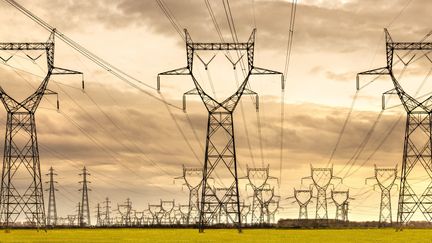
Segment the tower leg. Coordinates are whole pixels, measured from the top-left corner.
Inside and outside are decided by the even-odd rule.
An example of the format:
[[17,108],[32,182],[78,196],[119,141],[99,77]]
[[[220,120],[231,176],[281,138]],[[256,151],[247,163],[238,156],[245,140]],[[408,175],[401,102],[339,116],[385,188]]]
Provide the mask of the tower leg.
[[[44,202],[42,186],[39,156],[34,113],[26,112],[8,112],[7,119],[3,165],[0,194],[0,217],[2,225],[7,228],[11,226],[19,220],[25,220],[28,226],[39,228],[40,227],[45,227],[45,217]],[[18,174],[27,178],[27,186],[25,190],[21,190],[22,186],[18,187],[14,186],[15,178]]]
[[[432,203],[432,193],[431,189],[432,177],[432,167],[431,169],[432,157],[431,114],[426,112],[409,112],[407,116],[404,145],[404,149],[401,176],[399,197],[397,219],[399,229],[405,224],[409,222],[417,210],[421,211],[427,221],[432,222],[432,211],[430,210]],[[416,165],[423,167],[429,177],[429,183],[423,191],[419,198],[419,194],[415,192],[411,186],[415,181],[414,174],[410,175]]]
[[[209,112],[206,146],[205,160],[203,174],[202,191],[199,226],[199,231],[203,232],[205,227],[214,220],[220,209],[226,215],[228,220],[227,224],[231,224],[241,232],[241,216],[239,195],[238,186],[237,165],[234,136],[233,116],[231,112],[217,112]],[[224,179],[223,183],[227,190],[218,190],[210,183],[212,178],[217,179],[216,173]]]

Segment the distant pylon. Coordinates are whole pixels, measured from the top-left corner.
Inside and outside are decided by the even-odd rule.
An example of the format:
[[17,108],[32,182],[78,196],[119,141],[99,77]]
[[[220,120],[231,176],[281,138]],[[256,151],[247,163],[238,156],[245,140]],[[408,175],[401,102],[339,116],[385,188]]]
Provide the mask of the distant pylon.
[[91,175],[87,172],[87,170],[85,166],[84,165],[83,172],[78,175],[82,175],[83,180],[79,182],[82,184],[82,188],[78,191],[82,191],[81,207],[80,214],[79,220],[80,219],[79,223],[80,227],[86,227],[91,225],[90,216],[89,202],[88,193],[91,189],[89,189],[87,183],[91,182],[87,180],[87,176]]
[[67,215],[68,226],[72,226],[71,227],[75,226],[75,220],[77,219],[77,215]]
[[82,207],[81,202],[78,202],[77,207],[77,226],[80,226],[80,222],[82,221]]
[[391,195],[391,190],[394,186],[397,178],[397,164],[395,168],[378,168],[374,164],[374,176],[366,179],[365,184],[367,181],[372,179],[376,181],[376,183],[374,186],[378,185],[381,191],[380,209],[379,216],[379,220],[380,226],[385,223],[393,224],[392,218]]
[[268,218],[268,222],[269,224],[276,223],[276,213],[283,207],[280,207],[280,196],[275,195],[267,204]]
[[[210,43],[194,42],[185,28],[186,54],[187,66],[157,74],[158,78],[157,89],[160,90],[160,75],[190,75],[193,81],[195,87],[184,94],[184,105],[186,95],[199,95],[208,112],[206,144],[200,206],[199,231],[201,232],[215,221],[220,210],[224,210],[228,218],[227,226],[231,225],[235,227],[241,232],[241,220],[240,199],[238,185],[237,160],[235,143],[233,114],[243,95],[253,95],[258,97],[258,94],[248,89],[249,79],[252,75],[260,75],[277,74],[283,76],[282,73],[266,69],[260,68],[254,66],[255,28],[247,42],[219,43]],[[196,78],[193,69],[193,59],[198,53],[207,51],[215,51],[222,52],[235,51],[238,53],[242,51],[246,53],[247,59],[247,70],[245,70],[246,76],[235,92],[230,96],[220,102],[206,93]],[[222,173],[227,176],[224,178],[229,189],[223,195],[217,192],[210,181],[216,173]],[[256,107],[258,108],[259,103],[257,98]]]
[[250,205],[246,205],[244,201],[241,204],[241,209],[242,221],[243,225],[247,225],[248,223],[248,216],[250,213],[251,207]]
[[100,203],[97,203],[96,210],[96,226],[102,226],[102,217],[101,212]]
[[122,218],[122,224],[125,226],[131,226],[131,219],[132,207],[132,203],[130,199],[128,198],[127,198],[125,203],[120,205],[117,205],[117,209],[120,214]]
[[265,215],[267,214],[266,209],[266,203],[272,198],[270,197],[263,199],[263,190],[271,190],[269,183],[268,185],[269,180],[277,180],[277,178],[270,175],[269,169],[269,165],[266,167],[259,167],[251,168],[247,166],[247,173],[245,177],[239,179],[247,179],[249,184],[246,184],[246,189],[249,185],[253,191],[252,201],[251,216],[251,224],[261,224],[265,223],[266,219]]
[[202,184],[203,168],[197,168],[185,167],[183,164],[183,175],[174,179],[180,179],[184,180],[184,185],[186,185],[189,191],[189,201],[188,199],[189,210],[186,221],[186,224],[197,224],[199,217],[199,190]]
[[161,224],[162,212],[161,204],[152,204],[154,205],[149,204],[148,207],[148,209],[151,215],[150,222],[151,225],[159,225]]
[[312,189],[300,189],[298,190],[294,188],[294,192],[293,196],[286,198],[289,199],[294,199],[296,200],[292,203],[297,203],[299,206],[299,214],[298,219],[300,220],[304,219],[308,219],[308,212],[307,208],[313,196],[312,191]]
[[110,216],[110,210],[111,208],[110,203],[111,203],[108,197],[107,196],[104,202],[104,211],[105,211],[104,213],[103,226],[110,226],[112,224]]
[[[7,112],[7,116],[5,136],[4,153],[0,191],[0,225],[6,228],[18,221],[26,221],[29,227],[45,227],[46,221],[39,154],[36,129],[36,123],[35,114],[42,99],[45,95],[57,95],[57,93],[52,91],[47,88],[51,75],[64,74],[81,74],[83,73],[61,68],[54,67],[54,43],[55,29],[46,42],[33,43],[0,43],[0,50],[4,50],[15,53],[18,52],[32,51],[43,52],[46,54],[47,66],[47,74],[36,90],[29,96],[20,102],[8,95],[4,89],[0,86],[0,98]],[[19,174],[22,178],[15,178]],[[19,182],[15,179],[20,179]]]
[[181,217],[181,224],[186,225],[188,225],[188,221],[187,221],[189,213],[189,208],[190,210],[189,204],[185,205],[179,205],[178,208],[179,213],[180,211]]
[[52,167],[50,167],[49,172],[47,175],[49,176],[49,180],[47,183],[49,184],[49,188],[46,190],[49,191],[49,194],[47,220],[47,225],[50,226],[56,226],[57,224],[57,213],[56,206],[55,191],[57,191],[54,184],[58,182],[54,181],[54,176],[57,175]]
[[331,183],[335,179],[342,180],[341,178],[333,175],[333,167],[327,168],[314,168],[311,164],[311,176],[302,178],[302,182],[305,179],[310,179],[313,183],[312,185],[316,188],[317,192],[316,201],[316,209],[315,220],[328,220],[327,199],[327,190]]
[[167,225],[171,225],[173,223],[173,219],[174,215],[173,216],[175,205],[175,200],[161,200],[160,202],[161,208],[160,215],[160,220],[161,224]]
[[346,222],[348,221],[348,210],[349,200],[353,200],[354,199],[349,196],[349,190],[343,190],[345,191],[339,190],[332,190],[331,193],[331,198],[336,208],[336,214],[335,218],[336,220],[340,220]]

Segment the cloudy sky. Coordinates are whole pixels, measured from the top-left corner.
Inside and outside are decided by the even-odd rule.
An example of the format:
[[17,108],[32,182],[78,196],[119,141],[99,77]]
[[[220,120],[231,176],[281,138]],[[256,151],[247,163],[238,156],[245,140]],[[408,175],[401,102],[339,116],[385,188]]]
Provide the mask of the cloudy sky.
[[[57,39],[55,61],[56,66],[82,71],[85,75],[86,89],[81,91],[81,76],[56,76],[51,79],[49,89],[59,92],[60,110],[56,112],[55,97],[46,96],[37,113],[37,126],[42,171],[46,173],[51,165],[57,171],[58,191],[57,196],[59,217],[73,214],[80,198],[78,181],[81,167],[86,166],[91,174],[90,204],[92,209],[107,196],[112,200],[114,208],[129,197],[137,210],[143,210],[162,199],[182,204],[187,203],[187,190],[175,177],[181,176],[182,166],[199,167],[203,163],[207,118],[207,113],[198,97],[189,98],[187,113],[181,111],[183,93],[194,87],[189,77],[163,77],[161,95],[155,91],[157,73],[186,65],[184,42],[154,0],[105,0],[83,1],[43,0],[39,1],[21,0],[21,4],[75,41],[121,70],[140,80],[144,85],[130,79],[140,90],[115,77]],[[291,60],[287,77],[285,99],[281,101],[280,78],[275,76],[251,78],[251,88],[260,94],[260,111],[256,112],[252,98],[244,97],[235,114],[235,126],[239,176],[245,176],[246,167],[260,167],[269,164],[272,176],[280,177],[279,183],[273,183],[277,194],[283,198],[278,218],[297,217],[298,207],[284,198],[292,196],[293,188],[307,187],[309,181],[301,182],[301,178],[310,175],[310,165],[324,167],[332,163],[335,175],[345,178],[342,185],[335,185],[336,189],[349,189],[352,197],[350,220],[378,220],[379,191],[373,191],[372,182],[365,186],[365,178],[373,175],[373,166],[390,167],[401,166],[405,117],[396,97],[389,101],[390,108],[381,113],[381,94],[393,87],[386,76],[368,85],[369,76],[361,80],[362,89],[356,93],[355,87],[356,73],[385,65],[384,28],[388,28],[395,41],[419,41],[430,31],[429,19],[432,2],[424,0],[393,0],[389,1],[355,0],[305,0],[298,2]],[[237,0],[229,2],[239,41],[246,41],[253,29],[257,28],[255,58],[255,66],[284,71],[291,6],[291,1],[265,0]],[[12,59],[0,66],[1,85],[11,96],[22,99],[31,93],[45,74],[46,64],[43,56],[34,63],[25,54],[36,58],[40,53],[0,52],[0,56],[5,59],[12,55]],[[164,0],[180,28],[187,28],[194,41],[220,41],[204,0]],[[237,81],[244,79],[239,70],[235,73],[223,53],[202,53],[204,61],[218,54],[207,71],[196,58],[194,73],[207,92],[212,93],[211,82],[219,100],[235,91]],[[45,41],[49,33],[2,0],[0,4],[0,37],[2,42]],[[426,81],[419,91],[419,87],[431,66],[426,58],[420,58],[400,77],[407,90],[415,96],[427,94],[430,87]],[[222,1],[212,0],[210,2],[224,39],[232,40]],[[241,180],[241,194],[246,201],[251,189],[244,190],[246,182]],[[280,165],[281,127],[283,123],[283,161]],[[337,140],[349,113],[349,117],[338,147]],[[395,212],[397,191],[393,190],[393,208]],[[334,217],[334,207],[329,203],[329,217]],[[1,123],[5,124],[6,114],[4,110],[0,116]],[[281,108],[285,110],[285,120],[281,122]],[[425,179],[420,170],[417,178]],[[309,217],[314,217],[312,205]],[[0,136],[4,136],[4,129],[0,129]],[[173,105],[166,105],[161,99]]]

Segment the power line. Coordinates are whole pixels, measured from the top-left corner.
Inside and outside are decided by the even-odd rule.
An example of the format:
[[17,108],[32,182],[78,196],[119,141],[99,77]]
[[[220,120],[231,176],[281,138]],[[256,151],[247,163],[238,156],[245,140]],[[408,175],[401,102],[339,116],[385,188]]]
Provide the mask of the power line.
[[170,103],[165,100],[158,97],[148,91],[144,89],[129,80],[134,81],[153,90],[157,90],[155,88],[136,78],[126,73],[120,69],[99,57],[65,35],[55,28],[50,25],[46,22],[32,13],[14,0],[4,0],[19,11],[48,31],[53,33],[61,40],[66,44],[90,60],[108,72],[112,74],[119,79],[128,84],[132,87],[144,93],[150,97],[159,101],[163,103],[167,103],[171,107],[181,110],[181,108]]
[[183,40],[185,40],[185,38],[180,26],[168,7],[163,1],[164,0],[156,0],[156,1],[160,8],[168,19],[173,27]]
[[280,145],[279,174],[279,186],[282,180],[282,175],[284,155],[283,148],[284,150],[284,146],[285,114],[285,85],[286,79],[288,75],[290,61],[291,57],[292,47],[294,35],[295,20],[296,16],[297,0],[293,0],[291,4],[291,9],[290,22],[288,32],[287,47],[286,54],[284,71],[283,75],[284,79],[282,80],[281,103],[281,108],[280,106],[281,111],[280,118],[281,116],[280,124],[281,122],[280,129]]

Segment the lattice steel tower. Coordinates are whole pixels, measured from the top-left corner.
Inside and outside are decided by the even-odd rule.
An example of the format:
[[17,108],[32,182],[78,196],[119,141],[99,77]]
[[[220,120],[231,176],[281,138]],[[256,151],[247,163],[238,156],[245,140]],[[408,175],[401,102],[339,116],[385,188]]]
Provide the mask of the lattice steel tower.
[[92,191],[88,187],[87,183],[91,182],[87,180],[87,176],[91,175],[87,172],[87,170],[85,166],[83,168],[83,172],[78,175],[82,175],[83,180],[79,182],[82,184],[82,188],[78,191],[82,192],[81,204],[79,212],[79,222],[80,227],[84,227],[92,225],[91,224],[90,217],[89,200],[88,195],[88,191]]
[[120,214],[122,219],[122,225],[125,226],[131,226],[132,220],[131,214],[132,216],[132,203],[130,199],[128,198],[127,198],[125,203],[120,205],[118,203],[117,206],[117,210]]
[[186,224],[192,224],[190,223],[197,224],[199,217],[199,190],[202,183],[203,168],[197,168],[185,167],[183,164],[183,175],[174,179],[180,179],[184,180],[184,185],[186,185],[189,191],[188,203],[189,207],[188,213],[186,219]]
[[336,214],[335,218],[336,220],[340,220],[346,222],[348,221],[349,200],[353,200],[354,199],[349,196],[349,190],[344,191],[340,190],[332,190],[331,193],[331,198],[336,208]]
[[[234,130],[233,113],[243,94],[256,95],[256,93],[246,88],[251,75],[259,74],[263,75],[268,74],[278,74],[282,75],[282,73],[270,70],[254,67],[254,61],[255,31],[254,29],[248,41],[243,43],[236,42],[230,43],[194,43],[186,29],[185,31],[187,66],[185,67],[161,73],[158,76],[158,90],[160,90],[160,75],[190,75],[193,81],[195,88],[185,93],[183,97],[187,95],[199,95],[208,112],[208,118],[206,144],[203,174],[202,193],[200,210],[199,229],[202,233],[205,227],[212,223],[217,215],[219,210],[225,210],[231,223],[241,231],[241,214],[238,185],[237,162]],[[247,54],[247,65],[246,76],[233,95],[220,102],[205,92],[196,78],[193,71],[193,62],[196,51],[245,51]],[[209,180],[218,172],[229,175],[230,179],[227,185],[228,189],[225,194],[221,195],[216,192]]]
[[295,189],[294,187],[294,193],[292,197],[288,197],[287,199],[294,199],[296,200],[292,203],[297,203],[299,206],[299,214],[298,219],[300,220],[304,219],[308,219],[308,212],[307,208],[313,196],[312,191],[312,189]]
[[374,177],[366,178],[365,184],[369,180],[376,180],[376,184],[374,186],[378,185],[381,191],[380,210],[379,217],[379,221],[380,225],[387,223],[392,224],[393,222],[392,218],[391,195],[391,190],[394,186],[397,178],[397,166],[394,168],[378,168],[374,164]]
[[104,215],[104,217],[102,221],[103,222],[102,225],[105,226],[111,226],[112,222],[111,221],[110,213],[111,205],[110,207],[111,202],[107,196],[104,202],[104,211],[105,211],[103,215]]
[[[2,173],[0,195],[0,221],[2,226],[8,228],[10,224],[14,224],[22,215],[27,222],[28,226],[37,227],[44,227],[46,223],[40,165],[35,118],[35,114],[40,102],[44,95],[53,94],[57,94],[47,88],[51,75],[64,74],[82,74],[82,73],[66,69],[60,68],[54,66],[54,43],[55,29],[46,42],[22,43],[0,43],[0,50],[12,51],[16,52],[23,51],[36,51],[45,52],[47,63],[47,74],[35,92],[21,102],[16,100],[10,96],[0,86],[0,98],[7,111],[7,119],[5,137],[4,155]],[[28,175],[24,181],[20,181],[20,185],[16,183],[16,177],[19,173]],[[25,188],[21,188],[24,186],[21,182],[24,182]]]
[[316,213],[315,220],[328,220],[327,201],[327,190],[331,183],[334,179],[342,180],[341,178],[333,175],[333,167],[327,168],[313,168],[311,164],[311,176],[302,178],[302,182],[305,179],[310,179],[314,183],[312,184],[316,189],[317,193],[316,200]]
[[[394,55],[399,55],[394,52],[411,52],[415,51],[422,52],[422,56],[428,57],[423,53],[432,51],[432,42],[394,42],[387,29],[385,29],[386,51],[386,66],[357,74],[357,89],[359,89],[359,75],[389,75],[394,87],[392,90],[388,91],[383,94],[383,99],[385,94],[397,94],[403,106],[407,113],[401,175],[400,183],[397,220],[400,227],[409,222],[416,211],[420,210],[427,221],[432,222],[432,143],[431,124],[432,102],[432,97],[430,96],[424,100],[420,101],[407,93],[400,84],[393,71],[394,63]],[[416,174],[410,172],[418,168],[424,170],[428,177],[428,185],[415,185],[416,189],[422,189],[421,194],[416,192],[412,187],[415,180]]]
[[54,176],[57,175],[52,167],[50,167],[49,172],[47,175],[49,176],[49,180],[47,183],[49,184],[49,188],[46,190],[49,191],[49,195],[47,215],[47,225],[50,226],[56,226],[57,224],[57,213],[56,206],[55,191],[57,191],[54,184],[58,182],[54,181]]
[[102,216],[101,212],[100,203],[97,203],[96,210],[96,225],[97,227],[102,226]]
[[266,167],[261,167],[251,168],[247,166],[247,172],[246,177],[240,179],[247,179],[248,183],[245,187],[250,186],[253,191],[252,201],[251,216],[251,224],[262,224],[266,222],[266,217],[264,216],[268,213],[266,207],[268,206],[268,202],[272,199],[273,195],[265,197],[266,195],[263,194],[263,191],[269,191],[273,188],[268,184],[269,180],[277,180],[277,178],[270,175],[269,169],[269,165]]

